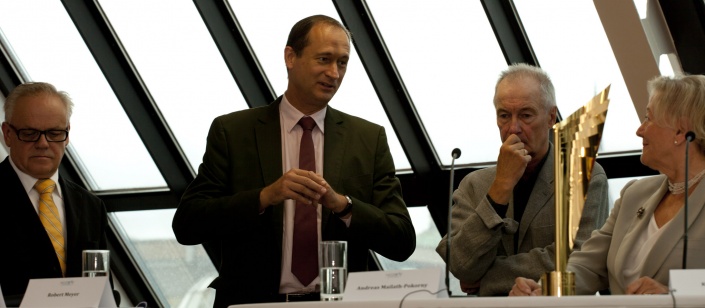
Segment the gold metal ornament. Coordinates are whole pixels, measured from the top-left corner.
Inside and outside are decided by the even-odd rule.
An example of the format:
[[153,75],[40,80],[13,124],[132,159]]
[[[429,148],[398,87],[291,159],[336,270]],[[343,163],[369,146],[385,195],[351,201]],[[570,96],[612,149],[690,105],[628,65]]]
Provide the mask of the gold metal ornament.
[[555,244],[555,271],[545,273],[541,278],[543,294],[553,296],[575,295],[575,274],[566,270],[568,257],[573,248],[579,225],[591,175],[601,139],[609,102],[608,96],[610,85],[594,97],[590,101],[567,118],[553,126],[554,139],[555,171],[555,217],[556,221]]

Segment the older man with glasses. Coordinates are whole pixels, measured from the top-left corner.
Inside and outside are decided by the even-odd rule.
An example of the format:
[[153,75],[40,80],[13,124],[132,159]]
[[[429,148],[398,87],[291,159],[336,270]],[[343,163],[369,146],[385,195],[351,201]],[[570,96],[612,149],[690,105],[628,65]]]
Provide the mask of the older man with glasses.
[[9,155],[0,165],[0,241],[2,245],[0,256],[0,286],[8,306],[19,306],[30,279],[44,278],[77,277],[82,276],[81,254],[84,249],[107,249],[105,230],[107,226],[107,216],[104,204],[100,199],[78,185],[59,176],[58,169],[69,141],[70,120],[73,104],[65,92],[56,90],[51,84],[38,82],[19,85],[8,95],[4,106],[5,120],[1,125],[5,144],[10,148]]

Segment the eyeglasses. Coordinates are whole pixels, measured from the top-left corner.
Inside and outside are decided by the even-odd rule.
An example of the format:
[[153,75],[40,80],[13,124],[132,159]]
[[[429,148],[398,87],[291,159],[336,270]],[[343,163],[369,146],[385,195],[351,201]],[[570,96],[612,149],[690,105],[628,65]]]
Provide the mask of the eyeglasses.
[[34,129],[18,129],[11,124],[7,123],[16,133],[19,140],[26,142],[37,142],[43,134],[48,142],[62,142],[68,138],[69,130],[46,130],[42,131]]

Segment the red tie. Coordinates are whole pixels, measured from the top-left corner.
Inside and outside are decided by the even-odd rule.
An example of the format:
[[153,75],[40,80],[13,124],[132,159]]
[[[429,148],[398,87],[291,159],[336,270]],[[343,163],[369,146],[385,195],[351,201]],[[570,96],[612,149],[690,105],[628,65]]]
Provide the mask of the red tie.
[[[308,286],[318,275],[317,234],[317,206],[312,204],[304,204],[297,201],[295,213],[292,255],[292,272],[304,286]],[[316,122],[310,117],[305,116],[298,123],[303,129],[303,133],[300,145],[299,164],[299,168],[305,170],[316,171],[315,162],[315,154],[312,136],[312,130],[316,126]]]

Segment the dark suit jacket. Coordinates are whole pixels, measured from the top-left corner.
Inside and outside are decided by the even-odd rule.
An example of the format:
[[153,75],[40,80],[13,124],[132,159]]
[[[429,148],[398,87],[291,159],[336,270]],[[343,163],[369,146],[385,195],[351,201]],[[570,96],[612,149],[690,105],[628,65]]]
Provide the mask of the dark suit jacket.
[[[7,157],[0,165],[0,178],[3,182],[0,186],[0,242],[4,244],[0,256],[0,286],[8,306],[18,306],[23,296],[30,279],[41,278],[62,278],[60,266],[53,247],[43,226],[16,173]],[[66,277],[82,277],[82,249],[107,249],[105,234],[107,219],[104,203],[97,197],[72,182],[59,178],[64,203],[67,252]]]
[[[281,271],[283,220],[283,209],[281,205],[269,207],[263,213],[259,214],[259,196],[262,189],[282,176],[282,153],[279,110],[280,98],[268,106],[236,112],[216,118],[213,122],[208,137],[206,150],[198,175],[185,192],[174,217],[173,228],[178,241],[186,246],[215,241],[221,245],[222,251],[219,277],[211,286],[217,289],[216,306],[241,303],[272,301],[279,289]],[[402,197],[400,184],[395,175],[395,168],[388,146],[384,128],[328,107],[325,118],[324,177],[337,193],[350,195],[353,201],[352,218],[349,228],[328,209],[322,208],[322,240],[348,240],[348,271],[364,271],[368,269],[369,248],[391,259],[401,261],[407,259],[415,249],[415,232]]]

